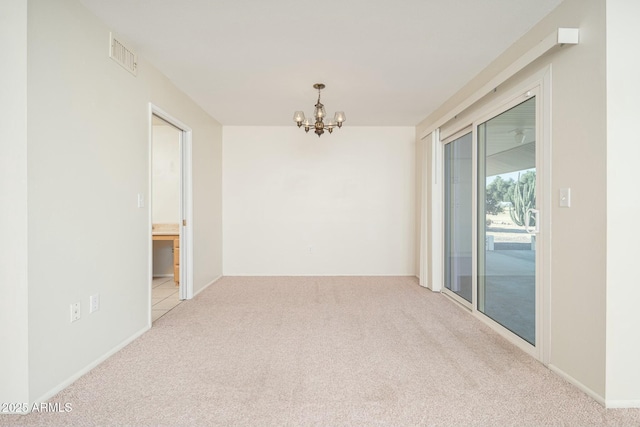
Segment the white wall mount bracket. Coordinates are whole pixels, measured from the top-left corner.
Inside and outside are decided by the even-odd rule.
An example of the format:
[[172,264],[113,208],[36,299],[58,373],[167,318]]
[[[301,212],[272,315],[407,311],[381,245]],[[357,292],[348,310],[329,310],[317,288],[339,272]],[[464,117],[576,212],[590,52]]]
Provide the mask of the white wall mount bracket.
[[579,44],[579,28],[558,28],[557,35],[557,43],[561,45],[570,44]]

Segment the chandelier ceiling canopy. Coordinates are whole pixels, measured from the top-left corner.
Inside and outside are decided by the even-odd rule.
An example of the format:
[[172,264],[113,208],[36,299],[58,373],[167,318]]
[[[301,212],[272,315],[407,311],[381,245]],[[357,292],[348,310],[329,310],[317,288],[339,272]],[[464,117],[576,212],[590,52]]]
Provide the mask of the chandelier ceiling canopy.
[[304,111],[296,111],[294,114],[294,120],[299,128],[300,127],[304,126],[305,132],[309,131],[312,127],[319,138],[327,129],[330,134],[335,127],[341,128],[344,121],[346,120],[345,113],[341,111],[336,112],[333,119],[328,119],[326,123],[324,121],[326,117],[326,112],[324,106],[320,100],[320,91],[325,88],[325,85],[321,83],[317,83],[312,86],[318,90],[318,98],[313,115],[313,119],[309,118],[305,118]]

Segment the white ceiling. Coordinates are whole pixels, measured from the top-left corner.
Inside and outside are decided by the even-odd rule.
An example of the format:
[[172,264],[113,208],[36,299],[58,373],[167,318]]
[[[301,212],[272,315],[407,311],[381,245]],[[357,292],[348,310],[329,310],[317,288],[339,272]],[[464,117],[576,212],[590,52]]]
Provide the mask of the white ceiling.
[[486,160],[486,177],[534,168],[536,167],[536,137],[535,132],[536,98],[531,98],[526,101],[485,122],[484,129],[479,130],[479,138],[484,139]]
[[138,54],[158,68],[211,115],[224,125],[293,125],[293,111],[302,109],[309,116],[318,95],[311,86],[318,81],[327,84],[321,98],[330,116],[337,110],[346,111],[346,125],[415,125],[425,118],[563,0],[327,0],[315,2],[297,0],[80,0],[84,4],[133,47]]

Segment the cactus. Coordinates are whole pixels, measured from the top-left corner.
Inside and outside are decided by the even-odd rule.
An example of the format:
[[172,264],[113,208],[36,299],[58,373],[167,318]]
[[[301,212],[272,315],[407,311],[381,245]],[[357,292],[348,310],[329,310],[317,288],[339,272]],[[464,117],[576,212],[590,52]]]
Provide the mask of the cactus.
[[[510,215],[515,224],[519,226],[525,226],[527,222],[527,211],[530,209],[535,208],[536,204],[535,191],[535,172],[527,172],[527,174],[532,173],[534,178],[531,180],[520,179],[520,174],[511,191],[512,206],[510,209]],[[535,218],[530,218],[530,224],[531,226],[535,225]]]

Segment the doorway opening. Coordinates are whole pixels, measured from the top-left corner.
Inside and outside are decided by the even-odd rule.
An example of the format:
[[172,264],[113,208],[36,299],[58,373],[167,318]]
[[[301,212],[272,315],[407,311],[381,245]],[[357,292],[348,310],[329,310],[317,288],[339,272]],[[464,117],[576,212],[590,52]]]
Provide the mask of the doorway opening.
[[173,309],[184,300],[192,297],[191,270],[192,272],[190,226],[191,222],[190,175],[190,130],[152,104],[150,116],[150,218],[151,228],[150,249],[150,281],[151,285],[150,312],[151,324]]

